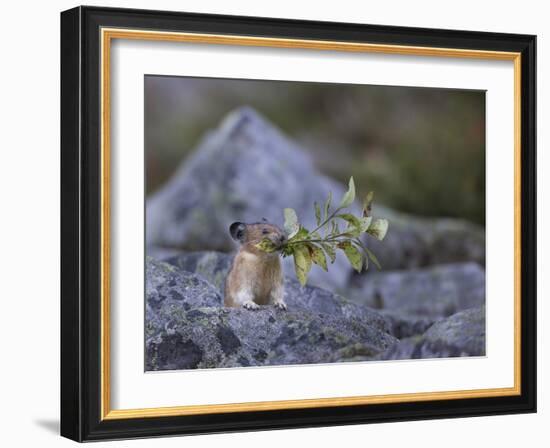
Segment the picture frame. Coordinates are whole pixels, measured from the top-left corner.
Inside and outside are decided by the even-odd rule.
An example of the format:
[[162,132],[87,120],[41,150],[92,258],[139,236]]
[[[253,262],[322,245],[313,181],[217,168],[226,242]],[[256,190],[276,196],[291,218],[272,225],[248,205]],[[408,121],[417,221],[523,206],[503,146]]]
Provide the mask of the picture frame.
[[[526,35],[290,20],[92,7],[81,6],[61,13],[61,435],[76,441],[82,441],[322,426],[536,412],[536,36]],[[513,64],[514,80],[509,93],[514,99],[514,160],[513,197],[514,233],[505,243],[514,247],[514,299],[513,386],[466,390],[359,396],[319,397],[307,399],[265,401],[120,409],[112,409],[111,404],[111,285],[116,279],[110,270],[111,246],[117,237],[109,229],[113,204],[110,188],[113,174],[111,170],[111,43],[117,40],[181,42],[221,46],[230,45],[256,49],[275,48],[338,52],[449,58],[464,60],[485,60],[508,61]]]

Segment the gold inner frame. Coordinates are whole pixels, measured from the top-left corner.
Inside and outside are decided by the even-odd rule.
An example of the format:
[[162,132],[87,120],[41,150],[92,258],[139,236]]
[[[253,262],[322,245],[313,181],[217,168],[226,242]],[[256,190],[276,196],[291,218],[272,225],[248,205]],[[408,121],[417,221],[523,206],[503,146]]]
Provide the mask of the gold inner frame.
[[[101,28],[101,211],[101,397],[101,419],[117,419],[193,415],[217,413],[294,409],[389,403],[508,396],[521,394],[521,326],[520,316],[521,310],[521,238],[521,53],[507,52],[361,43],[295,39],[152,31],[131,29]],[[110,370],[110,164],[110,51],[112,39],[146,40],[225,45],[286,48],[407,55],[499,60],[513,61],[514,65],[514,387],[502,388],[360,396],[272,401],[127,409],[111,409]]]

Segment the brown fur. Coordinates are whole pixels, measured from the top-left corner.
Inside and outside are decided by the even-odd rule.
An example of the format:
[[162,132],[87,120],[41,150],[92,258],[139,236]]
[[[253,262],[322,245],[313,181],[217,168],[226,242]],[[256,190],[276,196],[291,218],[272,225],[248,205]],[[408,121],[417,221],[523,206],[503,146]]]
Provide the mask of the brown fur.
[[276,226],[266,223],[259,223],[249,224],[235,223],[231,228],[232,235],[241,245],[226,279],[224,304],[228,307],[243,307],[253,309],[260,305],[273,304],[283,309],[287,308],[283,300],[283,274],[278,251],[271,253],[267,253],[254,246],[267,237],[276,246],[280,247],[286,240],[284,232]]

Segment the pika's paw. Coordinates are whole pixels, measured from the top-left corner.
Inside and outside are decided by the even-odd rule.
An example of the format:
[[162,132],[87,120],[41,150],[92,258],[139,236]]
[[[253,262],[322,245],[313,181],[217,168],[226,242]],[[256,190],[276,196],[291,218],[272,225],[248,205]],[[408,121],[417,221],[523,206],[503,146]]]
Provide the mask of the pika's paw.
[[252,301],[247,301],[242,304],[243,308],[250,310],[257,310],[259,309],[259,305]]
[[283,301],[279,301],[274,303],[275,308],[286,311],[287,310],[287,306],[285,302]]

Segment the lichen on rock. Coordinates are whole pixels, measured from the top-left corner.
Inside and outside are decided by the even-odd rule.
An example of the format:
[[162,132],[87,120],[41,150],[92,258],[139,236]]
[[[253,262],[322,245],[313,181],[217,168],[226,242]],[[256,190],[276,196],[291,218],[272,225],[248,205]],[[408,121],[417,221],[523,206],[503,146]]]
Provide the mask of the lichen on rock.
[[389,348],[386,352],[378,356],[379,359],[387,360],[396,359],[416,359],[473,356],[482,356],[486,355],[485,346],[486,342],[485,307],[481,307],[459,312],[446,319],[436,322],[423,334],[403,339],[398,343]]
[[220,291],[208,280],[214,280],[227,270],[231,255],[212,253],[181,255],[171,261],[179,266],[197,270],[197,273],[182,270],[173,264],[147,258],[146,357],[146,369],[153,370],[318,363],[343,361],[349,354],[350,347],[362,347],[361,353],[380,354],[399,341],[389,334],[387,321],[376,312],[347,301],[342,297],[316,287],[301,287],[296,280],[287,280],[286,297],[288,312],[266,306],[257,311],[222,308]]

